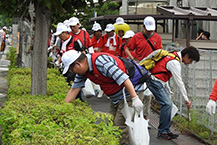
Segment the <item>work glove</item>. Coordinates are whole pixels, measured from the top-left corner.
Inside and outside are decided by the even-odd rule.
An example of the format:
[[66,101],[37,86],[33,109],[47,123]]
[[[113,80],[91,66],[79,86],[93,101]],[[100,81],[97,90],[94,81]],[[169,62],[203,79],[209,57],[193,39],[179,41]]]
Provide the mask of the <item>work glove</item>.
[[210,116],[211,114],[211,116],[215,114],[216,108],[216,102],[214,100],[210,99],[206,106],[206,111]]
[[132,99],[132,107],[136,109],[135,110],[138,114],[142,111],[143,107],[143,103],[142,102],[139,98],[138,96],[134,97]]
[[60,66],[60,62],[58,60],[55,62],[55,66],[58,67]]

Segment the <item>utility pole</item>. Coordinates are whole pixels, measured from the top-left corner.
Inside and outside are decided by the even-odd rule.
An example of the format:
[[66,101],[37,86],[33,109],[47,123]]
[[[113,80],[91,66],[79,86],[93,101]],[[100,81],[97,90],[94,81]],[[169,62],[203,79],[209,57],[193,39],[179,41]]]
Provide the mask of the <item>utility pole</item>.
[[122,8],[121,15],[128,15],[128,0],[122,0]]

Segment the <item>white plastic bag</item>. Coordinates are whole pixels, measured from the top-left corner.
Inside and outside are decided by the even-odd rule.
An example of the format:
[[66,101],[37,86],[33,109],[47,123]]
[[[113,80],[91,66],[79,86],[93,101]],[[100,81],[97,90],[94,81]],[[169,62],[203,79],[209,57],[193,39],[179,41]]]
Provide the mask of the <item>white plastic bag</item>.
[[[126,100],[125,91],[125,89],[123,89],[124,103],[124,107],[121,111],[126,120],[125,123],[128,127],[128,131],[130,140],[130,145],[149,145],[150,139],[149,133],[148,130],[148,120],[145,120],[143,116],[143,111],[140,112],[140,114],[135,113],[133,112],[135,112],[133,108],[129,106]],[[132,118],[134,114],[135,114],[134,119],[134,121],[132,121]]]
[[129,129],[130,131],[129,136],[130,134],[130,139],[131,145],[149,145],[150,141],[150,138],[148,130],[148,121],[150,120],[145,120],[143,116],[143,111],[141,111],[140,114],[137,114],[135,111],[134,122],[130,121],[131,120],[126,120],[125,124],[126,123],[129,127],[131,129]]
[[175,115],[178,111],[178,110],[177,106],[173,103],[171,114],[171,121]]
[[82,89],[82,90],[84,94],[84,97],[85,95],[88,99],[89,98],[93,96],[95,96],[95,92],[92,85],[91,81],[88,79],[87,79],[85,83],[85,87],[83,88]]

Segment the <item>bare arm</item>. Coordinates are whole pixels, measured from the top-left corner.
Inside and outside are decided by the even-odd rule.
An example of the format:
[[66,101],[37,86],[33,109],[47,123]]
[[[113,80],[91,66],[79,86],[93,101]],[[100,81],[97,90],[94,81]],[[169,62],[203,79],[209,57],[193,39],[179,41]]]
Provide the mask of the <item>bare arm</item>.
[[195,39],[198,40],[202,37],[203,33],[204,32],[199,33],[201,34]]
[[70,89],[65,99],[65,102],[69,103],[69,102],[74,100],[78,94],[81,89],[82,88],[70,88]]
[[127,79],[126,81],[125,79],[124,85],[131,97],[132,98],[137,96],[136,91],[135,93],[134,87],[131,81],[129,80],[131,79]]
[[134,58],[129,50],[128,46],[125,50],[125,52],[129,58],[133,60]]

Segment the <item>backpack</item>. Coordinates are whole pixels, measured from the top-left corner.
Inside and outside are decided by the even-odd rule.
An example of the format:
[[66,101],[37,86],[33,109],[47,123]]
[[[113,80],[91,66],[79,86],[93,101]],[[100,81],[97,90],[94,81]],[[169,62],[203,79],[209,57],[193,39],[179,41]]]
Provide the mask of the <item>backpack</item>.
[[145,68],[147,70],[151,70],[154,66],[155,68],[156,63],[166,56],[170,56],[176,59],[180,62],[180,61],[179,57],[172,53],[166,50],[160,49],[153,51],[152,53],[145,58],[141,60],[139,64]]
[[133,85],[142,84],[147,81],[149,77],[148,72],[145,68],[141,66],[136,62],[130,59],[128,59],[121,57],[118,56],[119,59],[124,63],[126,70],[127,74]]

